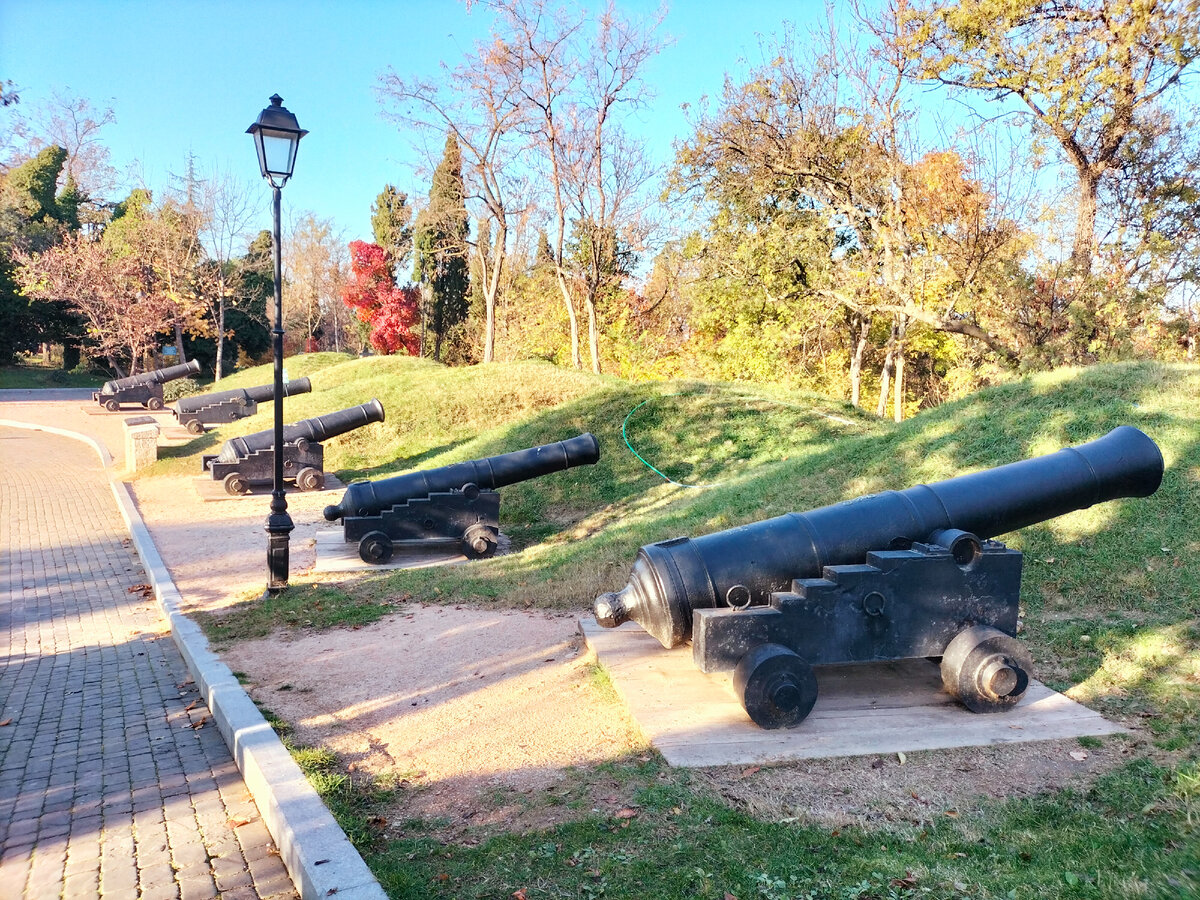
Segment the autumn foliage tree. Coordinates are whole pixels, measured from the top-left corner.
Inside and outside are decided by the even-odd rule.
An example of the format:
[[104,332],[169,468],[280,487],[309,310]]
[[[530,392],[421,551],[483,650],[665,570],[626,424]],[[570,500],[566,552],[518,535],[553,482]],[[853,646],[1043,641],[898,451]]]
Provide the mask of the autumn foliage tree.
[[419,353],[419,335],[413,330],[418,320],[419,290],[411,286],[396,286],[387,252],[376,244],[353,240],[350,244],[352,278],[343,289],[342,301],[352,309],[360,320],[370,326],[370,344],[380,354],[393,354],[402,349],[414,356]]

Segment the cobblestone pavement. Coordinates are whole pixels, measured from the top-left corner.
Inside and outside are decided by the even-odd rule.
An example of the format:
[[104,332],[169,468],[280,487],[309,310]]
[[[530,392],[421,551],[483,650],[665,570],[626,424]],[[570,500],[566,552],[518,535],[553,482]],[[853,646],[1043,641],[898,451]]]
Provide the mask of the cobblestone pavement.
[[0,427],[0,752],[0,897],[224,898],[295,897],[293,886],[224,742],[209,718],[153,599],[143,585],[147,579],[131,546],[105,474],[94,452],[83,443],[55,435]]

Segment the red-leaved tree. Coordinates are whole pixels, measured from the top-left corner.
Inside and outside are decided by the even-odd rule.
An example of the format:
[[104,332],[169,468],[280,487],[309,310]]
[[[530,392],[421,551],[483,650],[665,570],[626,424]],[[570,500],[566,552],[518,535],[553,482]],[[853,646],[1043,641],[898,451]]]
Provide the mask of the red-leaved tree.
[[352,278],[343,291],[343,302],[354,311],[358,318],[371,327],[369,339],[373,349],[382,354],[394,354],[402,348],[410,355],[417,355],[419,348],[419,337],[414,331],[418,316],[419,290],[411,286],[397,287],[384,250],[376,244],[353,240],[349,245],[351,260]]

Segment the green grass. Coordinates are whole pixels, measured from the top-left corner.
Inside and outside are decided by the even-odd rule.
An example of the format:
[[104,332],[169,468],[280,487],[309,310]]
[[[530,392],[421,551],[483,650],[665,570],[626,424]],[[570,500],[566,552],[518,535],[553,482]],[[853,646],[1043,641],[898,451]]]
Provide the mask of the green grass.
[[[1152,498],[1116,501],[1026,528],[1004,540],[1026,554],[1021,616],[1039,677],[1111,717],[1140,725],[1146,738],[1121,742],[1131,761],[1081,789],[987,803],[933,825],[829,830],[803,823],[757,821],[656,760],[617,764],[611,777],[637,795],[638,816],[617,821],[578,810],[579,820],[535,835],[506,834],[458,847],[430,841],[421,822],[405,824],[399,836],[369,824],[388,799],[386,786],[338,779],[336,760],[323,779],[341,817],[392,897],[507,897],[524,887],[529,897],[900,898],[1099,898],[1200,896],[1200,773],[1200,371],[1196,365],[1127,364],[1063,370],[1012,382],[921,414],[896,427],[818,398],[717,384],[635,384],[528,363],[456,370],[407,359],[354,360],[324,354],[289,360],[289,377],[311,373],[316,392],[289,402],[289,420],[380,397],[389,420],[328,443],[327,460],[344,477],[384,475],[500,453],[593,431],[603,444],[602,463],[503,489],[502,522],[515,547],[512,554],[452,569],[370,573],[330,586],[297,585],[278,603],[248,602],[205,627],[224,642],[281,628],[315,628],[372,621],[402,600],[564,608],[583,608],[598,592],[623,586],[638,546],[682,534],[694,535],[1023,459],[1099,437],[1119,424],[1134,424],[1155,438],[1167,462],[1163,485]],[[621,424],[639,455],[686,488],[663,480],[625,448]],[[193,464],[207,437],[161,468]],[[266,428],[264,413],[221,436]],[[260,384],[270,373],[251,371],[235,377]],[[592,680],[603,697],[607,675],[598,667]],[[1117,739],[1079,742],[1094,749]]]
[[1184,898],[1200,896],[1200,775],[1195,764],[1175,771],[1142,759],[1098,780],[1090,789],[987,803],[968,813],[931,822],[869,830],[857,827],[825,828],[793,822],[767,822],[745,815],[694,787],[686,770],[671,770],[657,756],[602,765],[604,778],[633,795],[632,818],[587,814],[568,824],[529,835],[501,835],[476,843],[449,845],[425,836],[426,824],[418,820],[391,822],[384,816],[398,786],[342,771],[328,751],[292,744],[286,724],[268,717],[392,898],[502,898],[524,889],[531,898],[603,897],[612,900],[766,898],[770,900],[915,900],[919,898],[995,898],[1001,900]]
[[106,379],[100,375],[70,371],[34,364],[21,364],[17,365],[0,367],[0,389],[99,388]]

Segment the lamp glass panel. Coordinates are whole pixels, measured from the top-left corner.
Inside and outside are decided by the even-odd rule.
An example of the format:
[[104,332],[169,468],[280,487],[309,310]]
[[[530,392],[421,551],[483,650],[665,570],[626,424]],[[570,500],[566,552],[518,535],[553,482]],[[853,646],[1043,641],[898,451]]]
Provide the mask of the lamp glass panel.
[[298,140],[294,133],[273,131],[264,128],[261,133],[262,144],[266,171],[274,174],[291,175],[293,167],[296,147]]

